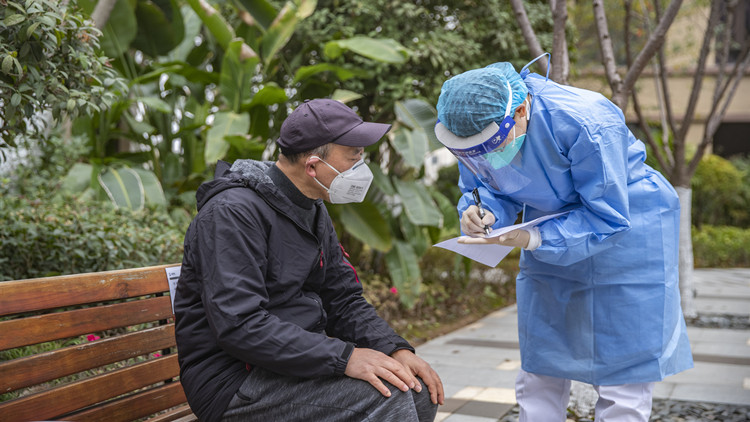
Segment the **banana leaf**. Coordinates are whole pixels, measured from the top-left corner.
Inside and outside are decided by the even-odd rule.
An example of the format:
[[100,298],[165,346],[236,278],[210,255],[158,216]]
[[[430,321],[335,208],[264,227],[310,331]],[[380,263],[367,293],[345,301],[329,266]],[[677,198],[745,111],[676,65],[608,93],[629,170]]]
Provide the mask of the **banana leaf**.
[[402,303],[409,308],[412,308],[418,299],[421,285],[421,271],[419,267],[419,258],[414,251],[413,247],[408,243],[396,240],[394,243],[394,247],[386,254],[385,259],[392,281],[398,292],[399,298]]

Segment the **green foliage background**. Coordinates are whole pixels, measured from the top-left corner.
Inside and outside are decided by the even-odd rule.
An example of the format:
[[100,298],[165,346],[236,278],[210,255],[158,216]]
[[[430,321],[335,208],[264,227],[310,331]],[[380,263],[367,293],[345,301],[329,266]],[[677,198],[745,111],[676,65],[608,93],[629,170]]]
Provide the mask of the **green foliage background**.
[[0,176],[0,281],[129,268],[168,263],[179,263],[182,259],[182,242],[186,223],[170,217],[165,208],[146,208],[136,211],[124,208],[116,209],[110,202],[78,197],[60,191],[60,187],[75,158],[85,149],[83,140],[76,138],[65,140],[54,133],[48,141],[37,144],[9,175]]
[[16,197],[3,200],[0,205],[0,281],[139,267],[167,263],[180,263],[182,258],[182,232],[163,211],[148,209],[133,211],[124,208],[116,209],[105,202],[77,200],[69,197],[55,203],[45,202]]
[[[48,111],[54,120],[66,115],[72,117],[97,112],[114,100],[126,86],[109,65],[107,57],[98,54],[99,45],[97,36],[99,32],[86,21],[82,13],[73,5],[62,7],[56,0],[17,1],[9,0],[0,7],[0,89],[5,100],[0,108],[0,144],[15,145],[17,137],[31,131],[41,137],[44,124],[31,117],[36,113]],[[5,151],[0,147],[0,160]]]

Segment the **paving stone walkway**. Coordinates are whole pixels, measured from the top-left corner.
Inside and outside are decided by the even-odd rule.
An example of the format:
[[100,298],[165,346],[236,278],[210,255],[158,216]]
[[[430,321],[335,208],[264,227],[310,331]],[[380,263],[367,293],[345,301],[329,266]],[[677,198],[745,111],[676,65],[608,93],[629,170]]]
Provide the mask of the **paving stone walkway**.
[[[446,404],[440,407],[436,421],[449,422],[497,422],[515,406],[514,381],[520,365],[520,355],[518,346],[516,305],[494,312],[475,323],[425,343],[417,348],[417,353],[431,364],[442,378],[445,388]],[[688,331],[695,363],[695,368],[667,378],[655,386],[654,399],[721,403],[750,406],[750,330],[727,328],[702,328],[689,326]],[[727,315],[750,317],[750,268],[736,269],[695,269],[696,306],[699,315]],[[595,400],[595,392],[587,385],[573,382],[573,401],[583,405],[586,400]]]

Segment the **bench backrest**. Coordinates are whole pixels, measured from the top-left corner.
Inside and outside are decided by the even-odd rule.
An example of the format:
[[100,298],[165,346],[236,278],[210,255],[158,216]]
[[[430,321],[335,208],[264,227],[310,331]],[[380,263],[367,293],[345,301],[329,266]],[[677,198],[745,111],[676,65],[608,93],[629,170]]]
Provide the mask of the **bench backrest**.
[[13,281],[0,282],[0,399],[0,419],[6,421],[51,420],[129,421],[160,413],[156,420],[174,420],[190,414],[180,382],[174,332],[174,324],[166,271],[175,264],[143,268]]

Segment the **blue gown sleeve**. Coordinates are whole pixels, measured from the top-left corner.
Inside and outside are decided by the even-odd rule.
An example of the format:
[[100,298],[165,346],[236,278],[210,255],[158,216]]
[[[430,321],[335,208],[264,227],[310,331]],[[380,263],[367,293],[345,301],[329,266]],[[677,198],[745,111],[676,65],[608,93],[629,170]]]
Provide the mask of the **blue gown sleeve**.
[[[628,157],[629,131],[623,121],[612,121],[596,124],[577,124],[577,136],[572,136],[567,155],[570,162],[570,171],[575,190],[579,195],[582,206],[559,218],[550,220],[539,226],[543,242],[540,247],[531,252],[535,259],[554,265],[569,265],[575,263],[609,248],[616,244],[619,234],[625,233],[630,227],[628,188]],[[571,121],[570,128],[576,127]]]
[[492,212],[496,220],[492,227],[494,229],[514,224],[519,213],[523,208],[522,204],[505,197],[491,193],[470,170],[460,162],[458,163],[460,176],[458,186],[462,193],[457,205],[459,221],[465,209],[472,205],[475,205],[472,192],[475,187],[478,187],[483,206],[486,212]]

